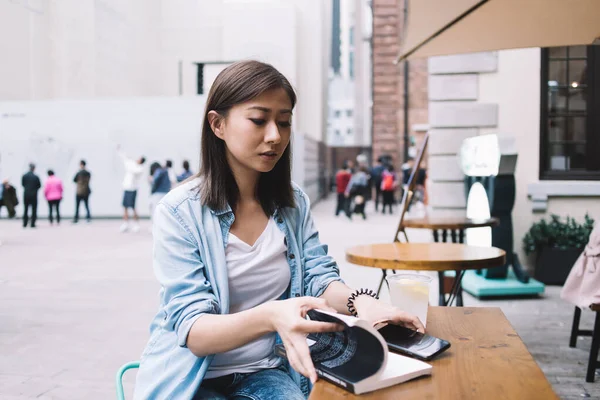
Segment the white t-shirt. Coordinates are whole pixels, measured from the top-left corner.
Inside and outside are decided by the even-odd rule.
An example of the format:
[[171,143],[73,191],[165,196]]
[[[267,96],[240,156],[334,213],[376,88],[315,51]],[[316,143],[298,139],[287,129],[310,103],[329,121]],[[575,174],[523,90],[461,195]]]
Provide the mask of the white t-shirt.
[[[226,249],[226,258],[229,280],[230,312],[231,314],[252,308],[266,302],[278,299],[288,288],[291,278],[291,274],[286,255],[285,235],[276,225],[275,221],[271,218],[263,232],[252,247],[230,232]],[[241,347],[215,356],[206,375],[208,379],[215,378],[233,373],[249,373],[279,366],[282,360],[273,354],[276,336],[274,332],[259,338]]]
[[123,181],[123,189],[126,191],[134,191],[138,189],[141,175],[143,174],[144,166],[135,161],[130,159],[124,158],[125,174]]

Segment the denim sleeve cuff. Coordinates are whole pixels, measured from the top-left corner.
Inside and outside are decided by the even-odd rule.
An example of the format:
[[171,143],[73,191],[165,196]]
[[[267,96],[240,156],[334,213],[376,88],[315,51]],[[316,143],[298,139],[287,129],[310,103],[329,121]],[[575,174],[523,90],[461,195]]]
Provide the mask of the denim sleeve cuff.
[[325,277],[318,281],[313,285],[313,288],[316,289],[312,295],[314,297],[319,297],[325,292],[327,288],[332,282],[337,281],[342,282],[340,283],[345,283],[340,276],[336,274],[336,276],[326,277]]
[[217,302],[210,300],[210,301],[201,302],[201,306],[188,313],[177,329],[177,341],[179,346],[182,347],[187,348],[187,339],[190,331],[193,325],[200,316],[204,314],[220,314],[220,308]]

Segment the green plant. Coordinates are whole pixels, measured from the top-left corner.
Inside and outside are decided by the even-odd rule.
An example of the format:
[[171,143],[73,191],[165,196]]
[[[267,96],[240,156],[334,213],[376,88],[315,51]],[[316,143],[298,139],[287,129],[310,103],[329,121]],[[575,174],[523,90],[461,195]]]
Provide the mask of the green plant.
[[533,224],[523,239],[523,248],[526,254],[536,253],[545,247],[564,249],[570,248],[583,249],[589,240],[589,236],[594,226],[594,221],[587,213],[584,218],[584,222],[580,224],[573,218],[567,217],[565,222],[561,221],[560,216],[552,214],[549,222],[543,219]]

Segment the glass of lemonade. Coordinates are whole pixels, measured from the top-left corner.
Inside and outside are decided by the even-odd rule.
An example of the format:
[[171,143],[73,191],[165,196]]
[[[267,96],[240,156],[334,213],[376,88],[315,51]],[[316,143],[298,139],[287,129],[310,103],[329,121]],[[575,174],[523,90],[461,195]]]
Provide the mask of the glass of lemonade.
[[392,305],[406,312],[416,315],[425,327],[427,322],[427,314],[429,303],[429,287],[432,279],[428,276],[414,273],[403,273],[391,275],[386,277],[388,283]]

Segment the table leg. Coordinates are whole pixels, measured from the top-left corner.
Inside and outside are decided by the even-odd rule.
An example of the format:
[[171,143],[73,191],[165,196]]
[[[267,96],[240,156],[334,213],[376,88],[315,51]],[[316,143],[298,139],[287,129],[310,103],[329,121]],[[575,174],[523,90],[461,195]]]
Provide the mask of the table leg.
[[[384,283],[387,276],[387,271],[386,269],[382,269],[382,277],[378,287],[378,289],[376,293],[377,297],[379,297],[383,284]],[[392,270],[392,273],[394,274],[397,272],[394,270]]]
[[[438,302],[439,306],[444,306],[445,304],[444,283],[444,274],[442,271],[438,272],[439,290],[439,295]],[[434,242],[438,243],[440,240],[439,231],[435,229],[433,230],[432,230]]]
[[[462,307],[463,305],[463,292],[461,284],[461,282],[459,282],[459,286],[457,296],[457,306]],[[464,229],[460,229],[459,231],[458,229],[458,243],[464,244],[465,240],[465,231]],[[457,271],[457,275],[458,277],[458,273]]]
[[461,293],[462,291],[461,287],[461,283],[465,270],[461,271],[456,271],[456,275],[454,284],[450,293],[448,301],[446,304],[447,306],[451,306],[453,301],[456,299],[457,301],[457,306],[462,306],[462,297]]
[[[463,305],[463,301],[461,281],[457,281],[459,275],[459,271],[456,271],[455,280],[453,287],[453,289],[458,282],[458,286],[456,289],[455,297],[457,306],[462,307]],[[465,232],[462,228],[457,230],[452,230],[451,233],[452,243],[464,243]],[[449,298],[450,301],[450,295]]]
[[456,298],[456,306],[459,307],[463,307],[463,292],[461,283],[464,276],[465,271],[456,271],[456,276],[459,276],[459,272],[461,274],[460,276],[460,280],[457,281]]
[[383,284],[387,276],[387,271],[386,269],[382,269],[382,277],[379,284],[378,288],[377,293],[376,293],[378,297],[379,297]]
[[446,304],[444,287],[445,279],[444,272],[442,271],[438,271],[439,291],[439,297],[438,302],[439,306],[445,306]]

